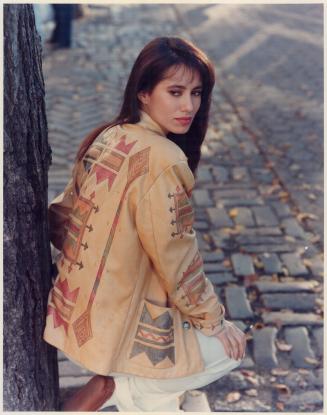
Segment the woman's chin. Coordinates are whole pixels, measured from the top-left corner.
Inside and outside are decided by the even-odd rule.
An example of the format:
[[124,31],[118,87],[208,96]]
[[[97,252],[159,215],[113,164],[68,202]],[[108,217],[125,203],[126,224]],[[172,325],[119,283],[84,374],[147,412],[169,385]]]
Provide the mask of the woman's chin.
[[185,134],[189,131],[190,127],[190,125],[186,126],[175,127],[171,129],[170,130],[171,133],[176,134]]

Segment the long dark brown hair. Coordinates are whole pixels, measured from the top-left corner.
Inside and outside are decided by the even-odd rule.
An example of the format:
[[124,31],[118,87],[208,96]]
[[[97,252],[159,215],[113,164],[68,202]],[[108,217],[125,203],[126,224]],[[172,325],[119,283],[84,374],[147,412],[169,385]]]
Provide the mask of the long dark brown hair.
[[201,105],[187,133],[183,134],[168,133],[167,137],[178,145],[184,152],[188,160],[189,166],[193,173],[195,172],[199,162],[201,154],[201,148],[207,129],[212,90],[215,82],[214,66],[205,53],[189,41],[176,37],[158,37],[149,42],[143,49],[138,56],[134,64],[129,77],[124,94],[124,100],[119,115],[111,122],[100,126],[91,132],[84,140],[81,145],[77,154],[77,161],[81,160],[90,146],[98,135],[106,128],[120,124],[129,123],[134,124],[140,121],[140,115],[141,103],[136,95],[140,92],[144,92],[151,93],[156,85],[164,78],[170,68],[174,67],[178,68],[183,66],[199,73],[202,82]]

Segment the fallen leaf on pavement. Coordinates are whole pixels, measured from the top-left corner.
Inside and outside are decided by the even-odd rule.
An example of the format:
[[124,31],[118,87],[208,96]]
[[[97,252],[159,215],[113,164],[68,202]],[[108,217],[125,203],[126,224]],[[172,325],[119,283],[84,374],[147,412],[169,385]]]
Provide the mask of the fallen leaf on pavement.
[[295,242],[296,240],[293,236],[287,235],[283,238],[287,241],[290,242]]
[[320,235],[317,235],[313,236],[311,239],[310,237],[310,242],[314,244],[315,243],[320,241]]
[[299,170],[300,170],[300,166],[297,164],[293,164],[290,166],[290,170],[294,171]]
[[319,220],[318,216],[310,213],[304,212],[303,213],[299,213],[297,216],[297,218],[299,221],[303,221],[307,219],[314,220]]
[[255,397],[258,396],[258,391],[255,389],[249,389],[245,391],[245,394],[249,396]]
[[317,365],[319,365],[319,361],[317,359],[307,356],[309,357],[305,357],[304,360],[308,363],[314,366]]
[[258,297],[257,291],[256,290],[252,290],[248,293],[248,297],[247,295],[249,301],[251,302],[255,301]]
[[98,83],[97,85],[96,83],[96,92],[101,92],[105,90],[104,86],[102,84]]
[[254,325],[254,329],[256,330],[260,330],[266,326],[261,322],[256,322]]
[[231,403],[236,402],[241,399],[241,394],[238,392],[231,392],[229,393],[228,393],[225,399],[228,403]]
[[277,402],[276,404],[276,408],[280,411],[284,411],[285,406],[284,403],[280,402]]
[[223,265],[228,268],[231,267],[231,263],[230,259],[226,259],[223,261]]
[[273,274],[271,280],[274,282],[279,282],[279,278],[277,274]]
[[246,377],[246,380],[250,383],[255,386],[258,386],[259,384],[259,382],[257,378],[255,377]]
[[312,193],[308,194],[307,196],[309,200],[313,200],[313,201],[317,199],[317,197]]
[[318,307],[323,307],[324,303],[324,300],[320,298],[316,298],[315,301],[316,305],[320,306]]
[[303,183],[301,186],[302,189],[308,190],[312,188],[312,185],[311,185],[307,183]]
[[209,234],[203,234],[203,238],[206,242],[210,242],[211,239]]
[[233,208],[235,209],[231,209],[229,212],[229,216],[232,218],[236,217],[237,216],[239,211],[238,210],[237,208]]
[[264,264],[263,263],[259,258],[255,257],[253,260],[253,262],[256,268],[260,269],[264,268]]
[[293,347],[293,346],[289,344],[276,341],[276,345],[278,349],[278,350],[283,351],[291,351]]
[[265,192],[266,195],[270,195],[276,191],[280,190],[280,186],[279,184],[275,184],[273,185],[267,188],[269,189]]
[[323,291],[323,286],[321,285],[314,287],[313,290],[315,293],[319,293]]
[[312,261],[308,260],[310,259],[304,258],[302,261],[305,266],[309,266],[309,267],[313,265]]
[[245,369],[241,369],[241,374],[242,372],[243,376],[248,377],[252,377],[256,375],[256,372],[251,370]]
[[232,232],[232,228],[223,228],[222,227],[221,232],[226,235],[230,235]]
[[276,376],[285,376],[289,374],[289,371],[285,369],[279,368],[275,368],[271,370],[271,374],[275,375]]
[[284,266],[282,266],[282,272],[283,272],[285,276],[289,276],[289,272],[287,268]]
[[321,308],[315,308],[314,310],[315,314],[317,314],[321,316],[323,316],[324,312],[323,308],[321,307],[323,306],[318,306]]
[[292,393],[291,392],[290,388],[287,385],[283,384],[273,384],[272,387],[278,391],[278,393],[287,394],[287,395]]
[[284,191],[282,191],[278,193],[278,197],[281,199],[288,199],[289,197],[289,193]]

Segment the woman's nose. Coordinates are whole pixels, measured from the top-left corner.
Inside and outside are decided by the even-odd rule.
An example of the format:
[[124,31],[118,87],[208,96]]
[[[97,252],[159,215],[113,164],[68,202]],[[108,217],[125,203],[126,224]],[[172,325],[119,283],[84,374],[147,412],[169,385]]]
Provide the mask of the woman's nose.
[[192,97],[191,95],[187,95],[185,94],[182,101],[182,111],[186,112],[190,112],[193,111],[193,102]]

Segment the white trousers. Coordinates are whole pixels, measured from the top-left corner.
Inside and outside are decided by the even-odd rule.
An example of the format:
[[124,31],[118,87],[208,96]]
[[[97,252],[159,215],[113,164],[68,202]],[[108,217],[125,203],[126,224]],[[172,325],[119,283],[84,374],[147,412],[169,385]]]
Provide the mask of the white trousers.
[[114,378],[116,386],[115,391],[111,399],[109,399],[103,407],[111,405],[116,405],[119,411],[133,412],[154,411],[183,412],[179,410],[179,398],[185,391],[199,388],[209,384],[225,375],[235,368],[240,365],[241,361],[237,361],[228,357],[225,352],[222,343],[215,337],[210,337],[203,335],[200,331],[196,330],[196,334],[198,339],[205,367],[204,371],[190,376],[172,379],[153,379],[132,375],[117,373],[110,373]]

